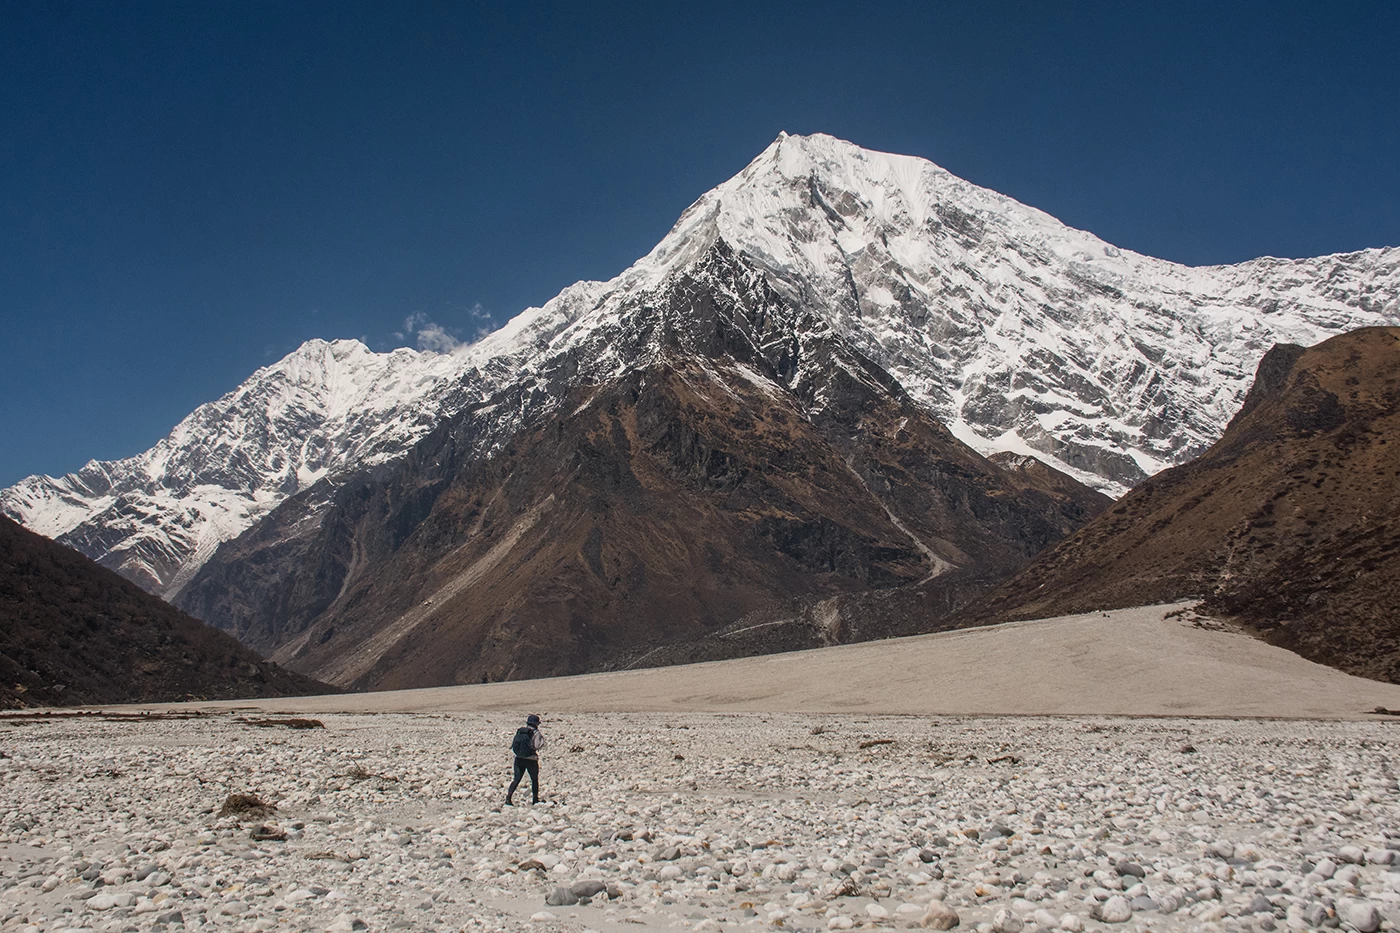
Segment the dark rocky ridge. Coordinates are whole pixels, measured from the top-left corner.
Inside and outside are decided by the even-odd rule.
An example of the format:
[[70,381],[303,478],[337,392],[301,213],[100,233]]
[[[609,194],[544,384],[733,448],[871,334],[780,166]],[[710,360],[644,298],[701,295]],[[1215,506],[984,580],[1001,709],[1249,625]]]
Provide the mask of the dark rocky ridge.
[[1400,683],[1400,418],[1400,328],[1364,328],[1308,348],[1280,345],[1263,358],[1255,385],[1220,441],[1194,462],[1164,472],[1143,484],[964,615],[961,624],[1009,621],[1199,597],[1208,610],[1237,618],[1268,641],[1351,673]]
[[73,550],[27,530],[0,515],[0,707],[15,707],[283,696],[333,692],[332,688],[263,660],[228,635],[210,628]]
[[[555,361],[551,369],[439,426],[395,466],[335,488],[317,487],[277,508],[262,524],[223,546],[179,596],[180,604],[296,669],[355,687],[400,687],[582,672],[637,663],[756,653],[933,627],[944,612],[1020,568],[1040,549],[1075,529],[1110,500],[1050,469],[992,463],[962,444],[909,398],[888,375],[774,290],[720,239],[697,264],[642,300],[592,344]],[[575,378],[609,353],[640,362],[618,375],[589,381]],[[900,606],[899,612],[868,611],[875,602]],[[762,639],[734,631],[761,624]]]

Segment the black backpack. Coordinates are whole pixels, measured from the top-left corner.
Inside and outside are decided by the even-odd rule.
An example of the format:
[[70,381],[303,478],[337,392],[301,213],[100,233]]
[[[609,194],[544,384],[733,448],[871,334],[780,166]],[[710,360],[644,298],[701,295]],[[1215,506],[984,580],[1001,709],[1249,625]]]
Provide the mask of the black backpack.
[[511,746],[512,753],[518,758],[529,758],[534,757],[535,753],[533,742],[534,730],[527,726],[522,726],[517,731],[512,741]]

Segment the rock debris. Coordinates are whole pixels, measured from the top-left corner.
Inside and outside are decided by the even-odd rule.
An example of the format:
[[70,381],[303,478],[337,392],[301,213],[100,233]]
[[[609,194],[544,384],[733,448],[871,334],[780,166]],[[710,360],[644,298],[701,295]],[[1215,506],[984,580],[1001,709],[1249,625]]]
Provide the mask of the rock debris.
[[[561,714],[548,721],[558,754],[543,757],[541,806],[502,807],[515,714],[328,714],[324,730],[263,730],[224,715],[195,720],[61,719],[0,724],[0,930],[27,933],[161,931],[490,931],[954,929],[998,933],[1064,930],[1185,931],[1386,930],[1400,921],[1400,806],[1392,763],[1400,749],[1393,726],[1380,722],[822,716]],[[274,806],[254,823],[220,809],[235,794]]]

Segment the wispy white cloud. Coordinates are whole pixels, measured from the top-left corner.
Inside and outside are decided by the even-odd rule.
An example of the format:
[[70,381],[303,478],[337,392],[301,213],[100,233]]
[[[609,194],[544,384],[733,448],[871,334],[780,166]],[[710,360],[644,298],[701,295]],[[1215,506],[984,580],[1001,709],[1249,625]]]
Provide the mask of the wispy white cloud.
[[405,319],[402,332],[395,333],[396,338],[404,339],[411,334],[414,338],[419,350],[441,353],[449,353],[461,346],[464,342],[445,327],[429,319],[426,313],[418,312]]
[[467,314],[475,323],[475,328],[472,340],[474,342],[491,333],[494,329],[490,314],[483,307],[479,301],[467,309]]
[[460,335],[460,330],[448,327],[432,320],[426,312],[417,312],[404,319],[401,330],[393,332],[393,338],[397,341],[413,341],[419,350],[442,353],[448,353],[476,342],[494,330],[490,314],[479,302],[463,308],[453,309],[452,316],[458,318],[464,316],[470,321],[471,335],[464,340]]

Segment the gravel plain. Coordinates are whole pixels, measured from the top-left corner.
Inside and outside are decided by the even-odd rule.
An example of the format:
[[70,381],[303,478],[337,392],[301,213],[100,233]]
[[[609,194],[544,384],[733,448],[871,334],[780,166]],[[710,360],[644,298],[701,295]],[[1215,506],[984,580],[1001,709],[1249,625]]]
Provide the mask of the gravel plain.
[[[1396,724],[1390,721],[828,715],[817,713],[546,713],[542,804],[504,807],[511,734],[524,712],[327,713],[299,729],[261,708],[171,713],[190,718],[131,718],[133,713],[7,718],[0,722],[0,929],[7,931],[353,931],[853,929],[948,928],[1000,931],[1390,929],[1400,918]],[[219,814],[233,794],[257,798],[276,809]]]

